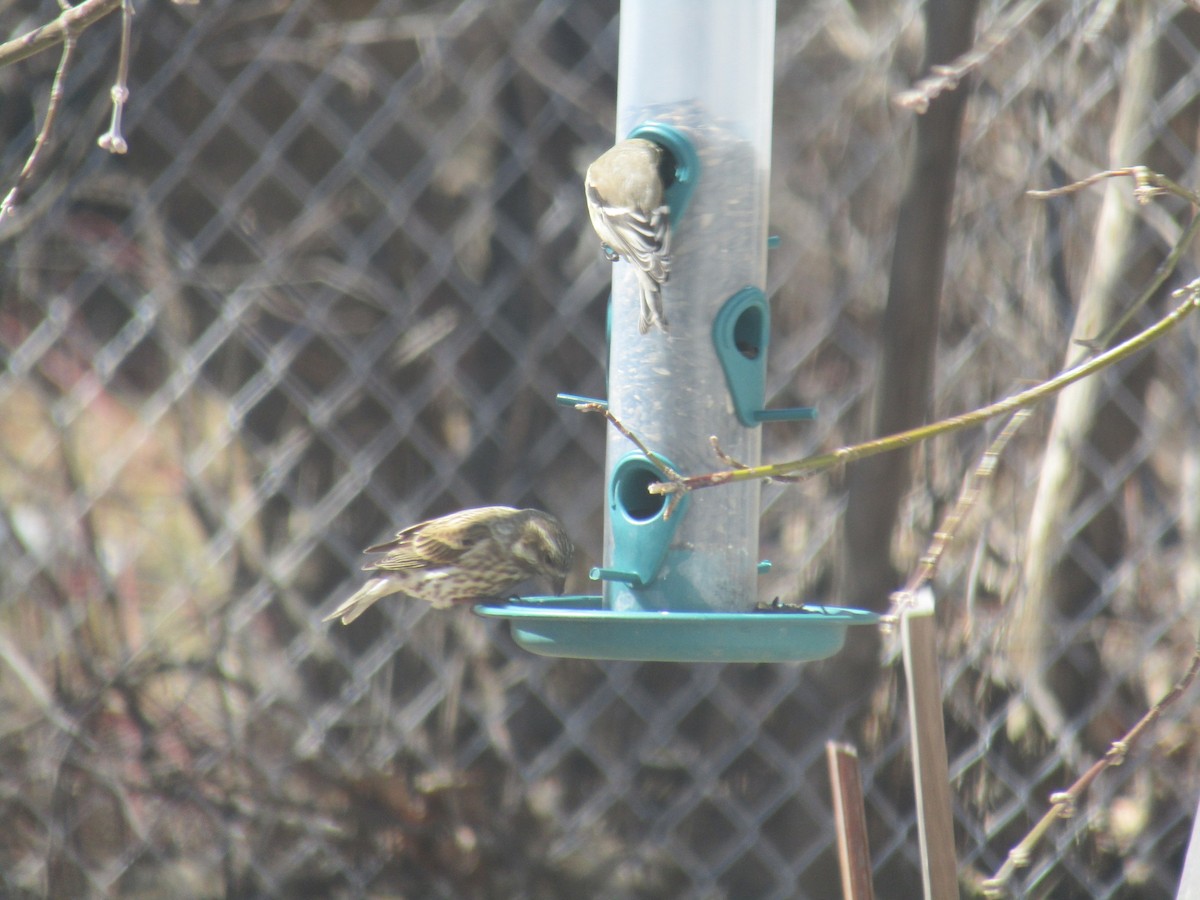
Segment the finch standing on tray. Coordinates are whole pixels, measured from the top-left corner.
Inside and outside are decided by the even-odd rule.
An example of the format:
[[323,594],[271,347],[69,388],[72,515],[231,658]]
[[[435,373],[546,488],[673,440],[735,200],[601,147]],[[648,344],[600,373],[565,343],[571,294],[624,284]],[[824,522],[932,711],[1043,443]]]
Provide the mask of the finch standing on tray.
[[556,593],[562,593],[573,553],[573,545],[558,519],[538,510],[495,506],[465,510],[402,529],[393,540],[371,547],[363,552],[385,554],[362,568],[376,574],[322,621],[340,618],[345,625],[351,623],[379,599],[392,593],[403,593],[440,608],[490,599],[503,599],[521,582],[539,578],[552,580]]
[[662,289],[670,275],[670,214],[664,197],[669,158],[663,148],[649,140],[635,138],[618,143],[593,162],[585,175],[585,192],[590,219],[610,262],[624,256],[634,268],[640,289],[641,309],[638,329],[644,334],[654,324],[666,332],[668,324],[663,308]]

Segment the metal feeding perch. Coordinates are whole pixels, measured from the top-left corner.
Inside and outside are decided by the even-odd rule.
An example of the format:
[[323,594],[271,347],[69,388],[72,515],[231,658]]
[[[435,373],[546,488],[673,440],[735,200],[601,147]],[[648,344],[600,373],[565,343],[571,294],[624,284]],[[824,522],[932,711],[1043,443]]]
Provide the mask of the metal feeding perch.
[[[652,141],[664,150],[665,199],[670,211],[670,278],[661,288],[669,328],[639,333],[640,292],[633,268],[624,258],[613,266],[608,407],[658,458],[657,464],[614,428],[608,428],[604,562],[591,575],[603,584],[602,596],[524,598],[476,608],[481,615],[510,619],[515,640],[534,653],[572,657],[683,661],[797,661],[829,656],[842,647],[847,626],[878,621],[874,613],[829,607],[756,611],[758,574],[770,565],[757,557],[760,485],[752,481],[685,495],[668,513],[668,498],[647,489],[664,478],[660,463],[682,473],[713,468],[712,435],[731,457],[752,466],[760,462],[761,422],[812,419],[810,408],[771,410],[763,408],[770,316],[766,295],[767,209],[770,161],[775,0],[623,0],[621,7],[617,134]],[[587,399],[561,394],[560,401],[574,405]]]

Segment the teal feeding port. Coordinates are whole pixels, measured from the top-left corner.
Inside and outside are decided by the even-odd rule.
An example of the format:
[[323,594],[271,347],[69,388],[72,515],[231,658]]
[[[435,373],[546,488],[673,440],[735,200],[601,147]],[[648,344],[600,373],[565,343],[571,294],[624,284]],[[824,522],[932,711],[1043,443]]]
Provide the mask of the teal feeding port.
[[721,308],[713,324],[713,344],[724,373],[738,420],[747,427],[766,421],[810,420],[816,418],[816,410],[811,407],[784,408],[769,410],[764,409],[766,374],[766,356],[769,343],[770,315],[766,296],[757,288],[749,286],[737,292]]
[[628,138],[639,138],[652,141],[667,151],[665,170],[661,175],[666,186],[665,193],[672,228],[677,227],[688,207],[694,189],[700,178],[700,161],[694,145],[678,128],[659,122],[645,122],[632,129]]
[[774,51],[775,0],[621,0],[616,136],[649,139],[664,149],[662,172],[670,224],[670,268],[661,295],[669,327],[638,331],[640,291],[629,259],[613,262],[606,397],[598,400],[560,394],[560,404],[598,403],[640,439],[638,447],[615,427],[606,428],[604,557],[591,572],[599,587],[595,593],[568,597],[526,597],[475,608],[483,616],[508,620],[517,643],[538,654],[597,659],[739,662],[807,661],[830,655],[842,647],[848,627],[878,622],[875,613],[826,607],[759,606],[759,578],[765,566],[758,552],[761,484],[743,481],[688,493],[674,505],[648,488],[665,478],[655,461],[679,473],[698,474],[726,467],[712,451],[712,436],[728,456],[752,467],[760,462],[762,422],[813,418],[812,409],[768,410],[764,407],[771,315],[765,292]]
[[[614,470],[609,489],[609,507],[614,537],[614,551],[608,567],[592,569],[591,579],[619,582],[635,587],[643,587],[653,582],[667,557],[671,541],[682,518],[686,513],[689,498],[685,497],[667,517],[667,497],[649,492],[650,486],[662,480],[661,470],[643,453],[630,453],[620,460]],[[660,456],[659,461],[670,467],[671,463]]]

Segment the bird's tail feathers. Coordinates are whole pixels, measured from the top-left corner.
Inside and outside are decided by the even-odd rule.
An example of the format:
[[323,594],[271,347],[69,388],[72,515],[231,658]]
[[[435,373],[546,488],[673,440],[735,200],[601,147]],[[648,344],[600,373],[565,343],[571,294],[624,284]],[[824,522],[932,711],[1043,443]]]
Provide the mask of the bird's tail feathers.
[[391,580],[382,577],[369,580],[355,593],[321,621],[328,622],[340,617],[343,624],[348,625],[361,615],[378,600],[389,594],[397,592],[398,586]]
[[641,334],[647,333],[652,325],[657,325],[665,333],[668,329],[668,323],[664,314],[662,294],[660,286],[648,277],[641,277],[639,272],[639,277],[641,292],[641,307],[638,327]]

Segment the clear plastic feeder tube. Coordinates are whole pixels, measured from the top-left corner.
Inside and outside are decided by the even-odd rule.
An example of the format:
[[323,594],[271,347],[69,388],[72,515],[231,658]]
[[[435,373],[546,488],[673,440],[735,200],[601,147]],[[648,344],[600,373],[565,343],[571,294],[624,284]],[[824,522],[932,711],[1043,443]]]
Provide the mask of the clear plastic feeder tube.
[[[714,323],[723,305],[746,286],[765,289],[772,102],[775,0],[621,0],[617,139],[648,123],[675,130],[694,146],[699,171],[689,205],[673,226],[671,278],[664,288],[664,303],[671,330],[638,333],[639,293],[633,272],[624,259],[614,265],[608,404],[616,415],[683,473],[696,474],[723,468],[709,443],[714,434],[727,454],[751,466],[760,462],[760,428],[739,422],[713,342]],[[746,611],[756,600],[760,484],[753,482],[693,492],[671,536],[665,561],[649,585],[605,580],[605,607],[616,610],[695,610]],[[620,433],[608,428],[605,568],[615,566],[613,517],[633,515],[635,527],[657,515],[656,499],[627,496],[637,490],[626,485],[624,503],[614,503],[614,470],[635,449]]]

